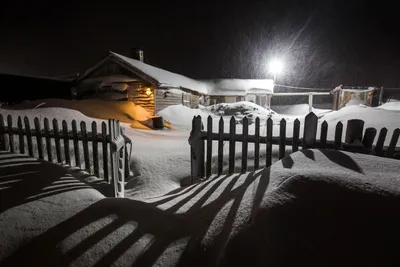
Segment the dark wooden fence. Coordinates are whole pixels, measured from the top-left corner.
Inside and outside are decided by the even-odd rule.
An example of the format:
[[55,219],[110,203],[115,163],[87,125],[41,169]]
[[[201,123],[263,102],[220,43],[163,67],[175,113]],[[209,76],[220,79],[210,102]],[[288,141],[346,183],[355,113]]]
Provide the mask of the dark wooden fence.
[[[86,122],[81,121],[78,128],[77,121],[73,120],[69,124],[65,119],[61,123],[61,129],[57,119],[54,119],[50,122],[48,118],[44,118],[42,126],[40,119],[35,116],[33,128],[28,117],[23,118],[18,116],[16,123],[10,114],[5,122],[4,116],[0,113],[0,150],[11,151],[9,152],[24,154],[54,163],[65,164],[85,170],[91,174],[103,179],[113,187],[114,197],[124,197],[124,183],[125,177],[129,176],[129,155],[127,145],[129,142],[132,150],[131,141],[124,135],[119,121],[110,118],[107,126],[106,122],[101,122],[101,132],[98,133],[98,126],[96,121],[92,121],[88,132]],[[71,153],[75,160],[71,160]],[[71,124],[71,128],[67,127]]]
[[279,129],[279,136],[273,136],[273,122],[270,117],[266,122],[266,136],[260,136],[260,119],[256,118],[254,126],[255,128],[255,135],[248,135],[249,124],[249,120],[245,117],[242,122],[243,130],[242,134],[236,134],[236,128],[237,122],[233,116],[230,120],[230,127],[228,133],[224,133],[224,121],[222,116],[219,121],[219,129],[218,133],[213,133],[213,120],[210,115],[207,120],[207,128],[205,132],[203,129],[202,121],[200,116],[194,117],[192,124],[192,131],[189,140],[191,147],[191,173],[192,183],[201,178],[212,176],[212,162],[213,140],[218,142],[217,175],[223,174],[223,160],[224,156],[223,151],[224,142],[229,142],[229,163],[228,174],[234,173],[235,168],[236,142],[242,142],[241,173],[248,171],[248,143],[254,143],[254,169],[260,169],[260,145],[264,145],[266,149],[266,161],[264,166],[269,167],[272,163],[272,145],[279,146],[278,158],[281,159],[286,156],[286,147],[291,145],[291,151],[294,152],[298,151],[300,146],[303,149],[314,148],[342,150],[379,156],[400,159],[400,148],[396,147],[399,137],[400,129],[395,129],[388,147],[384,145],[388,130],[384,128],[381,129],[376,143],[373,143],[377,133],[376,128],[367,128],[363,134],[364,121],[360,120],[348,120],[345,140],[342,141],[343,131],[343,124],[339,121],[335,127],[335,136],[334,140],[327,140],[328,124],[326,121],[322,122],[320,128],[320,135],[318,139],[317,135],[318,117],[312,112],[305,116],[303,137],[300,139],[300,121],[296,119],[293,126],[293,137],[289,138],[286,137],[286,121],[281,119]]

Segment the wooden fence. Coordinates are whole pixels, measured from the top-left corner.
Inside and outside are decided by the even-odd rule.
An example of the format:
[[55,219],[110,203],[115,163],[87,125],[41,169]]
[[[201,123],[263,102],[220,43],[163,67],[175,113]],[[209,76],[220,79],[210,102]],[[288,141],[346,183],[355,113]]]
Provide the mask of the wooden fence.
[[[70,121],[71,129],[68,128],[68,124],[66,120],[61,121],[61,130],[59,127],[59,123],[57,119],[53,119],[51,126],[48,118],[44,118],[42,127],[41,121],[36,116],[34,119],[34,125],[32,129],[28,116],[23,118],[18,116],[16,124],[11,115],[8,115],[6,123],[2,114],[0,114],[0,150],[10,151],[14,153],[27,154],[30,156],[56,163],[65,164],[83,169],[91,174],[103,179],[113,187],[114,197],[124,197],[124,185],[125,177],[129,176],[129,157],[127,145],[129,142],[132,150],[131,141],[124,135],[119,121],[111,119],[108,120],[108,128],[106,122],[101,122],[101,133],[98,133],[98,126],[95,120],[91,124],[91,131],[87,130],[86,122],[81,121],[79,131],[75,120]],[[99,163],[99,145],[101,156],[101,166]],[[76,160],[71,160],[71,153],[74,158]],[[74,144],[72,148],[70,141]]]
[[266,136],[260,136],[260,119],[256,117],[255,124],[255,135],[248,135],[249,125],[249,120],[245,117],[242,122],[243,128],[242,134],[236,134],[236,126],[237,122],[233,116],[230,120],[230,127],[228,133],[224,133],[224,121],[222,116],[219,121],[219,129],[218,133],[213,133],[213,120],[210,115],[207,120],[207,131],[202,130],[202,121],[200,116],[194,117],[192,124],[192,131],[189,140],[191,147],[191,178],[192,183],[203,177],[210,177],[212,173],[212,162],[213,140],[218,142],[217,170],[216,174],[221,175],[223,172],[223,147],[225,141],[229,142],[229,165],[228,174],[234,173],[235,168],[236,142],[242,142],[241,169],[242,173],[248,171],[248,143],[254,143],[254,170],[260,169],[260,144],[265,145],[266,151],[266,159],[265,166],[268,167],[272,164],[272,145],[279,145],[278,158],[281,159],[285,157],[287,146],[291,146],[292,152],[298,151],[300,146],[303,149],[314,148],[341,150],[399,159],[400,157],[400,148],[396,146],[399,138],[400,128],[394,130],[389,146],[384,146],[385,140],[388,132],[387,128],[382,128],[379,133],[377,141],[374,145],[374,140],[377,133],[376,128],[367,128],[363,135],[364,121],[360,120],[348,120],[344,143],[342,140],[343,130],[343,126],[342,122],[338,122],[335,127],[335,135],[334,140],[327,140],[328,123],[325,121],[321,123],[319,140],[317,137],[318,117],[312,112],[305,116],[303,137],[300,139],[300,121],[296,119],[293,125],[293,137],[289,138],[286,137],[286,119],[281,119],[279,129],[279,136],[273,136],[273,122],[270,117],[266,122]]

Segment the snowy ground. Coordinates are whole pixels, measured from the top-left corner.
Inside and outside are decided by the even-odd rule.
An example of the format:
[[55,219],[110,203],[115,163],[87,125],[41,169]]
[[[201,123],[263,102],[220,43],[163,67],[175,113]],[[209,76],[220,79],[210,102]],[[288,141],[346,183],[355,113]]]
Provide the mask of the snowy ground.
[[[144,202],[127,199],[105,198],[94,190],[86,187],[58,166],[18,155],[0,154],[0,162],[2,187],[0,191],[0,266],[399,266],[400,218],[400,178],[398,173],[400,161],[338,151],[305,150],[292,155],[266,169],[239,175],[213,177],[206,181],[189,187],[173,191],[164,196],[148,199]],[[22,165],[26,173],[19,173]]]
[[[125,122],[123,124],[126,128],[126,133],[131,139],[133,143],[133,150],[131,164],[133,176],[129,178],[126,187],[126,193],[129,198],[142,200],[151,197],[158,196],[180,187],[180,182],[190,176],[190,148],[188,143],[191,127],[192,117],[201,114],[205,128],[207,124],[207,116],[213,116],[214,131],[217,132],[218,120],[222,114],[225,122],[225,131],[228,132],[229,120],[232,114],[239,122],[245,115],[251,118],[260,117],[261,121],[260,135],[266,134],[265,122],[270,116],[274,121],[274,136],[279,134],[279,122],[283,117],[287,122],[287,137],[292,136],[293,128],[293,121],[298,117],[301,123],[301,134],[303,130],[304,117],[307,113],[308,105],[281,106],[276,108],[280,113],[263,109],[263,108],[248,102],[240,102],[234,104],[211,107],[202,107],[198,109],[190,109],[180,105],[169,107],[159,113],[166,119],[173,124],[176,130],[149,131],[129,127],[133,124],[127,119],[125,113],[130,113],[128,107],[120,108],[99,112],[100,116],[93,112],[92,117],[104,118],[109,111],[111,116],[118,118],[124,118]],[[358,105],[346,107],[338,111],[315,109],[314,111],[319,117],[319,123],[325,120],[329,123],[328,139],[334,139],[334,125],[341,120],[345,127],[348,119],[361,119],[365,121],[365,127],[374,127],[379,130],[383,127],[387,127],[389,131],[386,144],[388,144],[394,129],[400,126],[399,116],[400,111],[395,108],[400,106],[400,102],[392,102],[389,109],[385,109],[387,103],[379,108],[372,108]],[[75,110],[54,108],[41,108],[33,110],[0,110],[3,115],[10,114],[28,116],[33,120],[33,116],[63,119],[70,120],[75,119],[89,122],[93,119]],[[249,144],[249,168],[252,168],[253,146]],[[241,161],[241,146],[237,144],[237,163]],[[261,164],[265,163],[265,150],[261,147]],[[254,133],[254,124],[250,124],[249,132]],[[273,150],[274,161],[277,161],[277,150]],[[239,134],[242,130],[242,126],[238,124],[236,129]],[[224,149],[226,156],[229,148],[225,144]]]

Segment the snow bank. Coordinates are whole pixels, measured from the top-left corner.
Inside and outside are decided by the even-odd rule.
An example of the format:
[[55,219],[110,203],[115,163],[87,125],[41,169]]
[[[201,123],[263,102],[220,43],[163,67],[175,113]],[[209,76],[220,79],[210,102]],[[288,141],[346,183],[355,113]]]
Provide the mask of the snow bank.
[[142,129],[150,129],[138,122],[143,121],[151,117],[153,115],[140,106],[130,101],[108,101],[96,99],[78,100],[48,99],[43,99],[45,100],[28,101],[12,106],[13,109],[26,109],[33,108],[40,104],[42,104],[40,108],[52,107],[67,108],[72,110],[76,110],[89,117],[105,120],[111,118],[119,120],[125,123],[130,123],[132,127]]
[[258,94],[273,93],[274,85],[274,81],[271,79],[215,79],[211,80],[202,80],[206,85],[208,89],[208,94],[210,95],[231,96],[229,95],[236,96],[244,96],[248,93]]
[[[275,111],[279,114],[285,115],[302,116],[306,116],[309,112],[309,105],[307,104],[296,104],[292,105],[281,105],[273,106],[274,111]],[[321,109],[313,108],[312,110],[316,115],[320,115],[332,111],[331,109]]]
[[400,111],[400,101],[393,101],[392,99],[392,101],[385,103],[379,106],[378,107],[378,108],[387,110]]
[[275,112],[271,110],[268,110],[254,103],[246,101],[240,101],[242,102],[228,103],[222,103],[209,106],[205,108],[207,110],[219,116],[223,116],[246,115],[250,115],[256,117],[267,117],[272,115],[270,114],[275,114]]
[[[53,208],[40,212],[52,214],[45,219],[62,220],[55,225],[45,223],[46,231],[39,231],[29,237],[23,236],[8,237],[1,245],[14,248],[1,253],[11,256],[0,264],[6,266],[208,266],[387,266],[398,266],[400,262],[397,256],[400,218],[397,211],[400,207],[400,180],[398,175],[399,161],[336,151],[305,150],[292,155],[263,170],[239,175],[213,177],[201,183],[171,192],[162,197],[150,199],[146,202],[110,198],[100,199],[91,205],[58,217],[58,212],[74,207],[80,202],[54,203],[42,202],[35,203],[36,207],[40,205]],[[28,220],[21,220],[22,216],[30,216],[28,206],[19,208],[13,217],[2,217],[1,224],[8,223],[7,228],[0,227],[2,234],[16,228],[20,232],[34,232],[41,224],[34,225]]]
[[181,105],[172,105],[158,112],[158,115],[162,116],[165,120],[169,121],[171,124],[180,128],[191,129],[193,117],[196,116],[200,115],[205,122],[207,118],[211,113],[204,111],[200,109],[192,109],[188,107]]

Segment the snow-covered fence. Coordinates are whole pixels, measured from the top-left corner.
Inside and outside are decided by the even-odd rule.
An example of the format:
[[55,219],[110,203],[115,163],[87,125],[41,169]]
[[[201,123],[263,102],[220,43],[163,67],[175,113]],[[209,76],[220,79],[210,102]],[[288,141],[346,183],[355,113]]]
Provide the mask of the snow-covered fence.
[[249,123],[246,117],[242,121],[243,129],[242,134],[236,134],[236,121],[234,117],[231,117],[230,122],[229,133],[224,133],[224,121],[222,116],[219,121],[218,133],[213,133],[213,120],[210,115],[207,120],[207,131],[202,130],[202,121],[200,116],[194,117],[192,124],[192,129],[189,141],[191,148],[191,173],[192,183],[203,177],[210,177],[212,174],[212,162],[213,140],[218,142],[217,170],[216,174],[221,175],[223,172],[223,161],[224,157],[223,148],[225,141],[229,142],[228,170],[228,174],[234,173],[235,169],[236,147],[236,142],[242,142],[241,169],[242,174],[248,170],[248,143],[254,143],[254,170],[260,169],[260,144],[265,144],[266,155],[265,160],[265,167],[269,167],[272,163],[272,145],[278,146],[278,159],[283,159],[286,155],[288,146],[291,147],[291,152],[295,152],[299,150],[299,146],[303,149],[313,148],[342,150],[379,156],[400,159],[400,147],[396,147],[399,138],[400,128],[395,129],[388,146],[384,146],[385,141],[388,130],[384,128],[381,129],[376,143],[373,142],[378,131],[374,128],[367,128],[363,135],[364,121],[355,119],[348,121],[344,141],[342,141],[343,131],[343,126],[342,122],[338,122],[335,127],[335,135],[334,140],[327,140],[328,124],[326,121],[322,122],[320,128],[320,136],[317,140],[318,117],[312,112],[305,117],[303,134],[300,139],[300,121],[296,119],[293,125],[293,137],[286,137],[286,119],[281,119],[279,126],[279,136],[273,136],[273,122],[270,117],[266,122],[266,136],[260,136],[260,119],[256,117],[255,124],[254,135],[248,135]]
[[[83,169],[91,174],[103,179],[112,186],[115,197],[124,197],[124,180],[129,174],[129,159],[127,143],[131,141],[123,135],[123,131],[118,120],[108,119],[108,128],[106,122],[101,122],[101,133],[97,132],[98,126],[96,121],[91,122],[91,131],[87,130],[85,121],[81,121],[79,131],[75,119],[68,123],[65,119],[61,123],[61,129],[59,129],[59,123],[57,119],[53,119],[51,128],[48,118],[43,118],[43,128],[38,117],[34,119],[34,127],[32,128],[28,117],[24,117],[18,116],[16,123],[12,116],[8,114],[6,123],[2,114],[0,114],[0,150],[10,151],[14,153],[27,154],[30,156],[56,163],[63,164]],[[72,130],[67,127],[71,125]],[[71,140],[73,144],[71,147]]]

